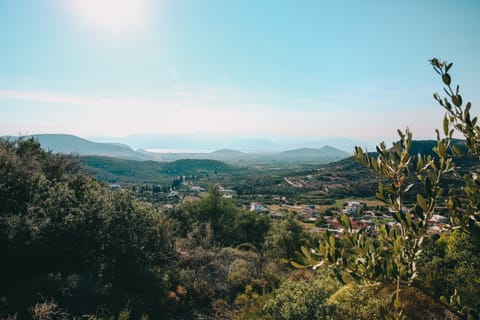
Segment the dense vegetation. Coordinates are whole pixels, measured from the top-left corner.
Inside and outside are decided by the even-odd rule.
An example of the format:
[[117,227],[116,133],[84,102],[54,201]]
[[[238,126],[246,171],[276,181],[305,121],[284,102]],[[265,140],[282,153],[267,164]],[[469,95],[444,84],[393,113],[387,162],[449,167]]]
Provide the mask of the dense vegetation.
[[[470,103],[464,107],[458,91],[450,87],[449,65],[433,60],[433,65],[447,87],[448,98],[435,97],[446,110],[443,136],[439,134],[434,145],[417,154],[426,145],[414,145],[410,131],[400,132],[400,140],[389,149],[382,143],[374,155],[357,148],[355,159],[378,174],[375,178],[363,167],[348,160],[313,170],[303,168],[296,175],[313,176],[310,180],[283,174],[241,177],[243,171],[213,160],[179,161],[166,166],[151,162],[136,162],[92,157],[83,159],[91,168],[97,166],[112,176],[149,177],[151,172],[183,176],[188,173],[193,180],[202,172],[224,182],[236,180],[240,196],[259,195],[258,191],[317,194],[319,200],[331,200],[346,182],[351,190],[361,186],[362,193],[370,190],[372,182],[381,182],[376,196],[387,204],[397,224],[378,225],[375,233],[354,232],[349,217],[341,216],[346,235],[338,239],[330,233],[309,233],[292,212],[277,220],[272,220],[266,215],[246,211],[222,193],[218,185],[212,184],[207,193],[181,201],[175,206],[163,207],[156,203],[140,201],[135,188],[112,190],[88,174],[76,158],[44,151],[33,138],[0,140],[0,305],[0,319],[70,319],[84,317],[90,319],[437,319],[478,319],[480,307],[480,225],[479,221],[480,183],[475,172],[480,152],[480,128],[469,114]],[[440,205],[450,209],[450,228],[439,234],[429,232],[428,222]],[[465,145],[462,150],[452,136],[454,129],[465,135]],[[325,183],[328,187],[315,188],[314,183]],[[345,171],[329,172],[327,168],[341,168]],[[140,171],[121,171],[131,166]],[[302,187],[290,186],[301,180]],[[460,155],[467,150],[471,156]]]
[[[274,288],[278,281],[278,275],[266,251],[275,251],[279,259],[287,257],[279,247],[285,240],[279,234],[269,235],[271,222],[267,217],[238,209],[230,199],[224,199],[217,186],[212,186],[207,196],[197,202],[187,202],[170,210],[161,211],[137,200],[131,193],[125,190],[112,191],[80,170],[77,162],[72,157],[46,153],[34,139],[21,139],[14,141],[0,140],[0,208],[1,212],[0,229],[2,260],[0,267],[1,314],[5,316],[17,314],[19,318],[40,317],[37,313],[66,314],[66,310],[73,315],[93,314],[100,318],[119,313],[123,310],[131,310],[133,316],[147,314],[155,318],[192,317],[194,313],[212,313],[215,307],[222,312],[230,310],[237,294],[242,293],[249,284],[258,293]],[[297,227],[295,235],[299,242],[289,242],[292,249],[301,245],[302,231]],[[296,223],[292,217],[283,229],[287,234]]]

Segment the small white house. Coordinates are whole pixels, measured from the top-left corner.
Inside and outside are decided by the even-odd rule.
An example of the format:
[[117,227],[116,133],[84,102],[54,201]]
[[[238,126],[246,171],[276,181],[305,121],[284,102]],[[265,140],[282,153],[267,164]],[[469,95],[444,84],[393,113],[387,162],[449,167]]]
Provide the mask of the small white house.
[[201,192],[205,191],[205,189],[199,186],[191,186],[190,189],[190,191],[195,192]]
[[347,205],[343,210],[344,213],[348,215],[352,215],[357,214],[360,212],[361,207],[361,203],[356,201],[349,201],[347,204]]
[[262,203],[258,202],[252,202],[250,207],[250,211],[263,212],[268,211],[268,210]]
[[168,196],[168,197],[173,198],[181,198],[181,196],[178,191],[173,190],[175,191],[171,191]]

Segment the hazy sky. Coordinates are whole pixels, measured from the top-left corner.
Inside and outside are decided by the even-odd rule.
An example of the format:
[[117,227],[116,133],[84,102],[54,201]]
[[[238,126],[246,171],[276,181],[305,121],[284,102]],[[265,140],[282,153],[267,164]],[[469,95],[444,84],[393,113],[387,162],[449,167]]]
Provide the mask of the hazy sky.
[[266,137],[271,136],[348,137],[359,139],[381,139],[395,136],[396,128],[411,127],[416,137],[434,136],[434,128],[440,126],[443,113],[432,98],[432,92],[441,90],[441,83],[427,61],[434,56],[454,62],[452,72],[454,83],[460,82],[464,97],[478,107],[480,100],[480,0],[379,1],[218,0],[0,0],[0,134],[59,132],[76,134],[86,137],[96,136],[117,137],[140,133],[194,133]]

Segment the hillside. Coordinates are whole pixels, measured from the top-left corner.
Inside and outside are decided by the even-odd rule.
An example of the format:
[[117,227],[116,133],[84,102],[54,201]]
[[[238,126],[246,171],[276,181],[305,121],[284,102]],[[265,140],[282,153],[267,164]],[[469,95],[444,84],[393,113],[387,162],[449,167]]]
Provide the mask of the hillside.
[[[350,157],[322,166],[317,169],[298,175],[292,175],[291,181],[297,182],[301,182],[303,188],[313,190],[316,195],[324,197],[340,198],[345,197],[366,197],[370,196],[376,192],[379,182],[390,183],[374,174],[372,170],[363,166],[356,161],[352,155]],[[470,171],[479,166],[478,157],[468,155],[454,157],[454,161],[458,168],[460,173]],[[411,154],[435,155],[432,149],[436,146],[436,141],[432,140],[417,140],[412,142]],[[459,178],[452,175],[444,175],[444,189],[448,191],[449,185],[454,185],[459,182]],[[408,200],[416,200],[408,198],[422,191],[420,184],[416,184],[406,196]],[[464,149],[462,140],[455,140],[454,143]],[[307,175],[312,177],[309,179],[305,178]],[[370,154],[375,157],[375,152]],[[412,180],[410,183],[417,182]]]
[[[144,160],[151,158],[147,154],[134,151],[133,149],[126,145],[117,143],[99,143],[87,140],[74,135],[66,134],[40,134],[36,135],[26,136],[26,138],[33,137],[38,140],[44,150],[51,151],[55,153],[75,154],[82,155],[93,155],[113,157],[128,159]],[[14,137],[6,137],[10,139]]]
[[235,172],[237,168],[216,160],[192,159],[179,160],[170,162],[142,161],[124,159],[101,156],[80,156],[79,158],[85,165],[87,170],[101,180],[106,182],[159,183],[169,181],[175,176],[184,175],[189,175],[200,172],[227,173]]
[[142,161],[100,156],[80,156],[79,158],[85,165],[88,172],[103,181],[108,182],[155,182],[165,180],[165,175],[161,172],[162,168],[162,163],[155,161]]
[[325,146],[319,149],[315,148],[303,148],[297,149],[281,152],[275,155],[276,159],[287,161],[299,161],[312,162],[312,161],[325,163],[339,160],[347,157],[350,155],[346,152],[329,146]]
[[221,149],[212,152],[208,154],[208,158],[218,160],[223,160],[221,159],[228,160],[236,160],[245,158],[245,157],[249,155],[240,151],[229,149]]
[[[416,140],[412,142],[412,145],[410,150],[411,154],[417,154],[430,155],[434,156],[433,148],[437,146],[437,141],[435,140]],[[463,140],[456,139],[452,139],[452,143],[457,146],[464,152],[466,152],[466,148]]]
[[228,173],[236,170],[236,168],[223,162],[217,160],[203,159],[183,159],[175,161],[172,162],[164,163],[162,167],[162,172],[168,174],[191,174],[197,171],[210,171],[220,173]]

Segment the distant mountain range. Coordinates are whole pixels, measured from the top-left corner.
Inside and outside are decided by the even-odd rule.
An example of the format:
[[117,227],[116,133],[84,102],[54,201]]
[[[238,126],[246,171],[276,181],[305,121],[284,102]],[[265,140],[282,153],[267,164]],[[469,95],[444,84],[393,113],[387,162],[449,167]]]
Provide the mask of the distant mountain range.
[[[119,143],[95,142],[74,135],[66,134],[38,134],[24,137],[35,137],[40,143],[45,150],[59,153],[84,155],[102,156],[133,160],[141,160],[170,161],[185,159],[203,159],[223,161],[229,163],[259,163],[263,164],[268,163],[307,163],[324,164],[334,162],[352,156],[347,152],[331,146],[325,145],[320,148],[300,148],[278,152],[244,152],[232,149],[221,149],[211,152],[185,153],[160,153],[143,150],[135,150],[128,145]],[[412,145],[410,153],[433,154],[432,150],[436,145],[436,140],[416,140]],[[454,140],[453,142],[463,149],[465,148],[461,140]],[[18,137],[6,136],[3,139],[15,139]],[[201,145],[196,148],[208,149],[208,146]],[[179,149],[174,145],[167,145],[172,148]]]
[[[370,149],[374,148],[375,144],[363,141],[341,137],[327,138],[287,137],[282,137],[258,138],[200,134],[179,134],[175,135],[157,134],[139,134],[115,138],[114,141],[123,143],[138,149],[154,149],[217,150],[222,149],[237,150],[251,152],[268,152],[270,153],[301,148],[319,148],[326,145],[348,152],[353,152],[354,147],[358,145]],[[96,137],[91,139],[100,142],[111,142],[111,138]]]
[[295,160],[302,159],[306,161],[312,161],[320,159],[324,159],[330,162],[342,159],[351,156],[347,152],[334,148],[330,146],[325,146],[319,149],[313,148],[303,148],[292,150],[285,151],[277,154],[276,157],[286,160]]
[[[327,163],[339,160],[349,156],[348,152],[329,146],[324,146],[321,148],[304,148],[291,150],[280,152],[245,152],[229,149],[222,149],[207,153],[157,153],[144,150],[134,150],[127,145],[116,143],[102,143],[90,141],[73,135],[63,134],[39,134],[26,137],[35,137],[40,143],[45,150],[60,153],[84,155],[106,156],[110,157],[134,160],[145,160],[172,161],[184,159],[203,159],[216,160],[228,162],[249,162],[253,161],[268,162],[293,162],[316,163]],[[12,140],[16,137],[4,137]]]

